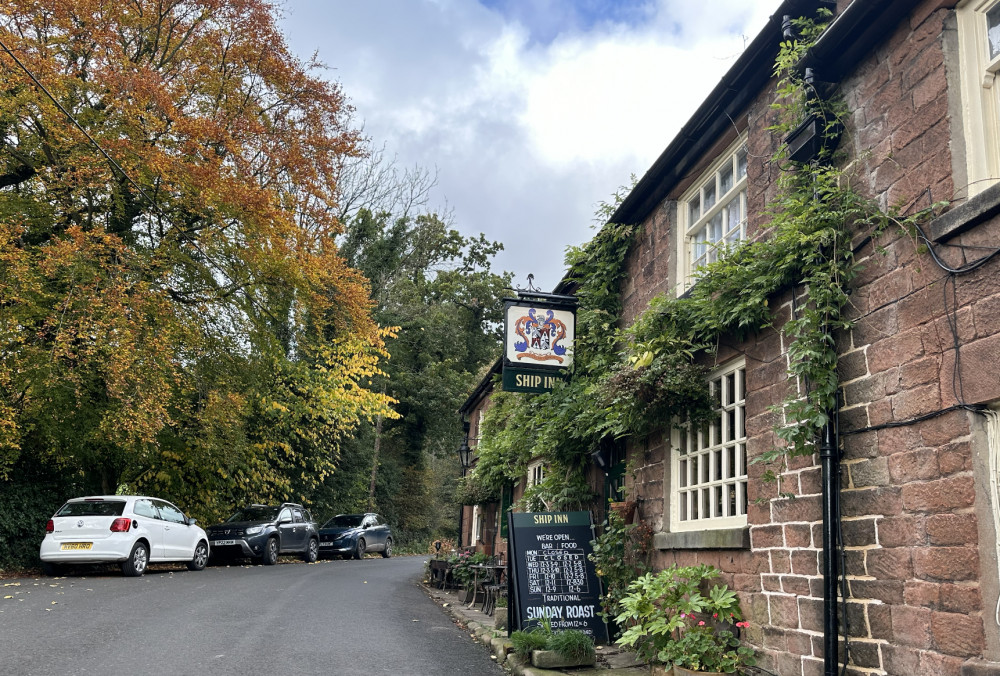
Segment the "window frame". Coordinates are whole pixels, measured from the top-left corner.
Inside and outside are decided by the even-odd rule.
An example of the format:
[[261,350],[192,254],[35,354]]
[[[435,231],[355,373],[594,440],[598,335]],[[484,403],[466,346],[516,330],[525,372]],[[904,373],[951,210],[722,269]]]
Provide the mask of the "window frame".
[[186,523],[186,518],[183,512],[174,505],[166,501],[153,499],[152,502],[158,513],[160,519],[171,523],[182,524]]
[[543,460],[538,460],[528,464],[526,471],[526,488],[529,488],[544,481],[545,475],[545,464]]
[[478,535],[481,518],[480,510],[478,505],[474,505],[472,511],[472,522],[470,528],[470,545],[474,545],[478,542],[480,542]]
[[[724,388],[729,376],[733,374],[733,385],[736,390],[731,402],[720,401],[718,434],[722,437],[719,443],[701,445],[692,453],[682,453],[683,436],[692,433],[674,426],[671,432],[669,513],[670,532],[685,532],[742,528],[747,527],[747,464],[746,449],[747,443],[745,410],[746,406],[746,360],[742,357],[730,361],[713,371],[708,378],[714,389],[717,380]],[[734,485],[735,515],[691,518],[682,520],[682,507],[681,500],[686,498],[681,494],[698,494],[704,490],[713,491],[716,487],[724,491],[729,483]],[[685,486],[680,485],[682,460],[688,462],[695,453],[699,457],[698,468],[706,466],[699,460],[708,459],[709,479],[695,483],[685,482]],[[736,467],[734,472],[727,474],[725,466],[729,464],[729,457],[726,451],[729,447],[733,448],[732,462]],[[712,472],[717,463],[716,454],[725,467],[717,474]],[[737,432],[727,439],[725,433],[734,424]],[[720,504],[725,504],[726,493],[720,493]],[[729,422],[727,414],[731,410],[733,414],[733,423]],[[696,445],[700,433],[694,430]],[[715,508],[715,500],[710,501],[710,509]]]
[[[748,133],[744,132],[723,151],[685,192],[678,201],[677,215],[679,233],[677,255],[678,264],[677,277],[680,292],[684,292],[697,282],[697,268],[717,259],[729,246],[746,240],[748,223],[748,185],[747,170],[749,153],[747,149]],[[711,223],[716,216],[721,216],[721,229],[720,238],[714,242],[696,239]],[[737,199],[741,210],[741,217],[733,229],[727,210]],[[731,186],[723,193],[720,172],[728,164],[730,168]],[[713,203],[705,208],[706,188],[714,183]],[[694,218],[691,211],[696,203],[699,213],[698,217]],[[705,245],[704,256],[698,254],[698,247]],[[734,231],[738,232],[735,240],[727,237]],[[740,164],[739,155],[744,158]]]
[[968,197],[975,196],[1000,181],[1000,83],[996,80],[1000,70],[1000,50],[996,56],[990,58],[987,13],[1000,9],[1000,0],[967,0],[955,7],[958,29],[960,80]]

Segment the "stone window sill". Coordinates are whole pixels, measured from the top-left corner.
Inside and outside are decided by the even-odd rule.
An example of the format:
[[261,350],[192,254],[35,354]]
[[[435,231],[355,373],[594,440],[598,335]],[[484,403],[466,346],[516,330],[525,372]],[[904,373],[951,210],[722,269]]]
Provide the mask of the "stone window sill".
[[963,233],[992,218],[1000,213],[1000,182],[975,196],[930,222],[927,229],[928,237],[934,242],[941,242]]
[[750,549],[749,527],[736,528],[696,531],[674,532],[663,532],[655,533],[653,537],[653,545],[656,549],[665,550],[690,549]]

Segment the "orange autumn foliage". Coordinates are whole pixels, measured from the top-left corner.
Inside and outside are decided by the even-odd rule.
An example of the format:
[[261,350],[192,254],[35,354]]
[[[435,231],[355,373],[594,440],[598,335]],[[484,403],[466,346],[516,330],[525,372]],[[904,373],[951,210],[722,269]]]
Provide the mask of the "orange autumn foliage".
[[[324,394],[310,398],[310,406],[326,407],[342,436],[359,419],[388,413],[389,399],[363,387],[384,350],[383,334],[372,320],[367,280],[346,264],[335,246],[338,178],[346,159],[360,152],[343,92],[290,54],[276,25],[274,5],[262,0],[0,0],[0,87],[0,404],[0,478],[27,451],[93,475],[105,488],[173,471],[159,466],[166,452],[183,457],[211,443],[233,445],[230,461],[266,465],[246,492],[281,478],[296,461],[278,459],[277,444],[254,419],[269,389],[253,379],[276,370],[308,379],[325,366],[334,344],[363,366],[356,382],[321,380]],[[315,458],[335,456],[335,437],[294,447],[292,453],[316,456],[307,465],[321,474],[331,468]]]

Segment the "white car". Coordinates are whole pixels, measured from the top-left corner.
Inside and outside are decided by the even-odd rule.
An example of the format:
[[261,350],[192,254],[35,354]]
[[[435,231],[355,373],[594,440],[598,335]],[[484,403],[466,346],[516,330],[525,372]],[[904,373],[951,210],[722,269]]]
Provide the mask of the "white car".
[[92,496],[72,499],[65,503],[47,523],[47,533],[41,544],[40,555],[44,572],[49,575],[58,574],[64,565],[119,562],[125,576],[142,576],[149,563],[185,562],[190,570],[202,570],[210,557],[206,532],[174,505],[164,500],[145,496]]

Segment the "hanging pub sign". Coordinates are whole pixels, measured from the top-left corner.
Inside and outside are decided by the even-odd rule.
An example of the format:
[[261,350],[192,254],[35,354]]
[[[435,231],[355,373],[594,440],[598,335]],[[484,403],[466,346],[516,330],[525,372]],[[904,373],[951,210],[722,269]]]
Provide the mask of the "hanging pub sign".
[[535,292],[520,291],[517,298],[505,298],[505,337],[502,381],[504,391],[541,393],[551,391],[557,381],[566,378],[573,361],[573,343],[575,336],[575,321],[576,297]]
[[508,541],[510,585],[508,611],[508,626],[512,629],[525,629],[548,621],[553,630],[576,629],[588,634],[598,645],[608,642],[608,629],[600,614],[601,587],[593,562],[589,560],[594,534],[590,512],[509,513]]

